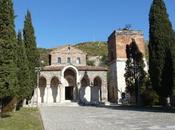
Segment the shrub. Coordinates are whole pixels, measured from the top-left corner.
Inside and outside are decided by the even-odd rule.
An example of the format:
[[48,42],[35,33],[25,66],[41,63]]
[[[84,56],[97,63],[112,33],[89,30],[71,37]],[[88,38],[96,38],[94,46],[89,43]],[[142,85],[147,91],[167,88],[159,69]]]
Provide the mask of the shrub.
[[87,65],[90,66],[95,66],[95,61],[89,60],[87,60]]
[[153,89],[149,88],[148,88],[146,89],[145,90],[142,94],[141,96],[143,101],[143,105],[148,106],[152,106],[156,104],[157,102],[158,104],[159,98],[157,94]]
[[3,112],[11,112],[11,111],[15,110],[17,102],[17,98],[15,97],[5,97],[3,100]]

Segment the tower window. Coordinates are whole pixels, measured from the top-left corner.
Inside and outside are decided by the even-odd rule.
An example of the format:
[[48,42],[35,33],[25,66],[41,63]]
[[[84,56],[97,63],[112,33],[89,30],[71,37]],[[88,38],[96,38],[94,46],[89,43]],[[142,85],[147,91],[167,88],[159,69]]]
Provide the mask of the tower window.
[[81,64],[81,61],[79,56],[77,59],[77,64]]
[[67,63],[71,64],[69,63],[71,63],[71,58],[69,56],[67,59]]
[[61,58],[59,56],[58,59],[57,63],[60,64],[61,64]]

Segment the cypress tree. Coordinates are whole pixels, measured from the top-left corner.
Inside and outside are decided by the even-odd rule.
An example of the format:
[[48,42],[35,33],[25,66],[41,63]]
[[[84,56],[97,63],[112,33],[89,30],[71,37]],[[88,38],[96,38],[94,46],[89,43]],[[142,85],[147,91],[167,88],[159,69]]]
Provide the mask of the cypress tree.
[[0,0],[0,98],[2,99],[9,96],[16,96],[16,93],[18,89],[18,84],[17,77],[16,72],[17,74],[17,68],[16,61],[17,63],[16,56],[16,46],[17,48],[16,41],[16,35],[14,21],[15,18],[14,13],[12,0]]
[[126,46],[126,50],[127,58],[125,70],[126,71],[124,77],[125,75],[126,87],[126,91],[130,93],[131,96],[135,96],[136,100],[136,103],[140,104],[140,96],[143,92],[145,88],[144,84],[146,77],[146,72],[144,71],[145,63],[144,65],[143,55],[140,51],[137,45],[135,40],[133,38],[132,41],[129,45]]
[[35,71],[35,67],[38,67],[39,65],[39,56],[36,45],[36,40],[33,26],[32,21],[31,14],[28,10],[27,12],[27,15],[25,17],[23,33],[25,46],[26,50],[27,60],[28,58],[28,64],[30,76],[30,83],[29,88],[30,86],[30,91],[31,95],[34,89],[35,86],[36,88],[37,79],[36,81],[37,77]]
[[170,96],[172,94],[173,78],[173,74],[172,53],[170,48],[172,47],[173,43],[173,33],[172,26],[169,20],[165,4],[163,0],[153,0],[153,2],[150,10],[149,19],[149,25],[150,23],[149,32],[149,71],[153,89],[156,91],[160,98],[160,103],[165,106],[166,101],[166,97]]
[[125,76],[126,87],[126,91],[128,94],[129,92],[131,96],[134,96],[135,94],[135,86],[134,81],[135,83],[134,74],[134,69],[133,65],[132,60],[130,49],[130,45],[126,45],[126,51],[127,59],[126,64],[124,78]]
[[[174,41],[173,39],[174,43],[172,47],[172,51],[171,49],[172,53],[173,65],[173,91],[172,96],[174,96],[175,98],[175,31],[174,34]],[[173,104],[175,105],[175,99]]]
[[18,51],[17,55],[18,53],[17,60],[18,72],[17,74],[19,83],[19,87],[18,94],[19,98],[22,99],[28,97],[30,93],[28,92],[30,92],[30,88],[28,86],[30,83],[30,81],[28,65],[27,57],[24,44],[22,39],[22,35],[21,32],[18,32],[17,43],[18,43],[18,47],[17,51],[18,49],[17,53]]

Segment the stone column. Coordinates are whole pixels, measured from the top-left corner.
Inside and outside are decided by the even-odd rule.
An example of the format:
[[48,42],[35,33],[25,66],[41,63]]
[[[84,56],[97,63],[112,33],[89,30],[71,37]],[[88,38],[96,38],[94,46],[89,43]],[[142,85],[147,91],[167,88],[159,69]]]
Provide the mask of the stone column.
[[50,103],[51,102],[50,97],[50,92],[51,86],[50,88],[51,79],[49,78],[47,78],[46,86],[45,90],[46,88],[46,103]]
[[104,71],[104,75],[102,79],[100,80],[102,80],[101,89],[101,102],[107,102],[108,100],[108,96],[107,83],[107,76],[105,72]]
[[62,97],[61,99],[62,93],[61,89],[62,85],[60,83],[58,86],[58,92],[57,99],[59,99],[58,101],[60,104]]
[[79,81],[77,84],[77,97],[78,103],[80,100],[80,91],[81,83]]
[[101,102],[107,102],[108,101],[107,97],[108,99],[107,92],[107,87],[106,83],[103,83],[101,87]]
[[36,93],[35,91],[37,99],[37,105],[42,102],[39,101],[40,92],[39,91],[39,85],[36,89]]
[[59,88],[60,86],[60,102],[64,102],[65,100],[65,94],[64,85],[62,84],[60,84]]

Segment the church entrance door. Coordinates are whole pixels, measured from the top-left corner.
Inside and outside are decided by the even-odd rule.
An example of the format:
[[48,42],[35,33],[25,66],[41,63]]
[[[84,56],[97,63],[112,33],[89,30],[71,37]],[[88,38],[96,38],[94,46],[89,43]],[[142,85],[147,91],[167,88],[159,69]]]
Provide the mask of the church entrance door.
[[65,99],[68,100],[73,100],[73,86],[69,86],[65,87]]
[[74,69],[70,67],[71,68],[67,68],[64,72],[65,86],[65,100],[69,100],[74,102],[78,101],[78,97],[77,82],[76,84],[77,78],[76,80],[77,74],[75,69],[74,71]]

